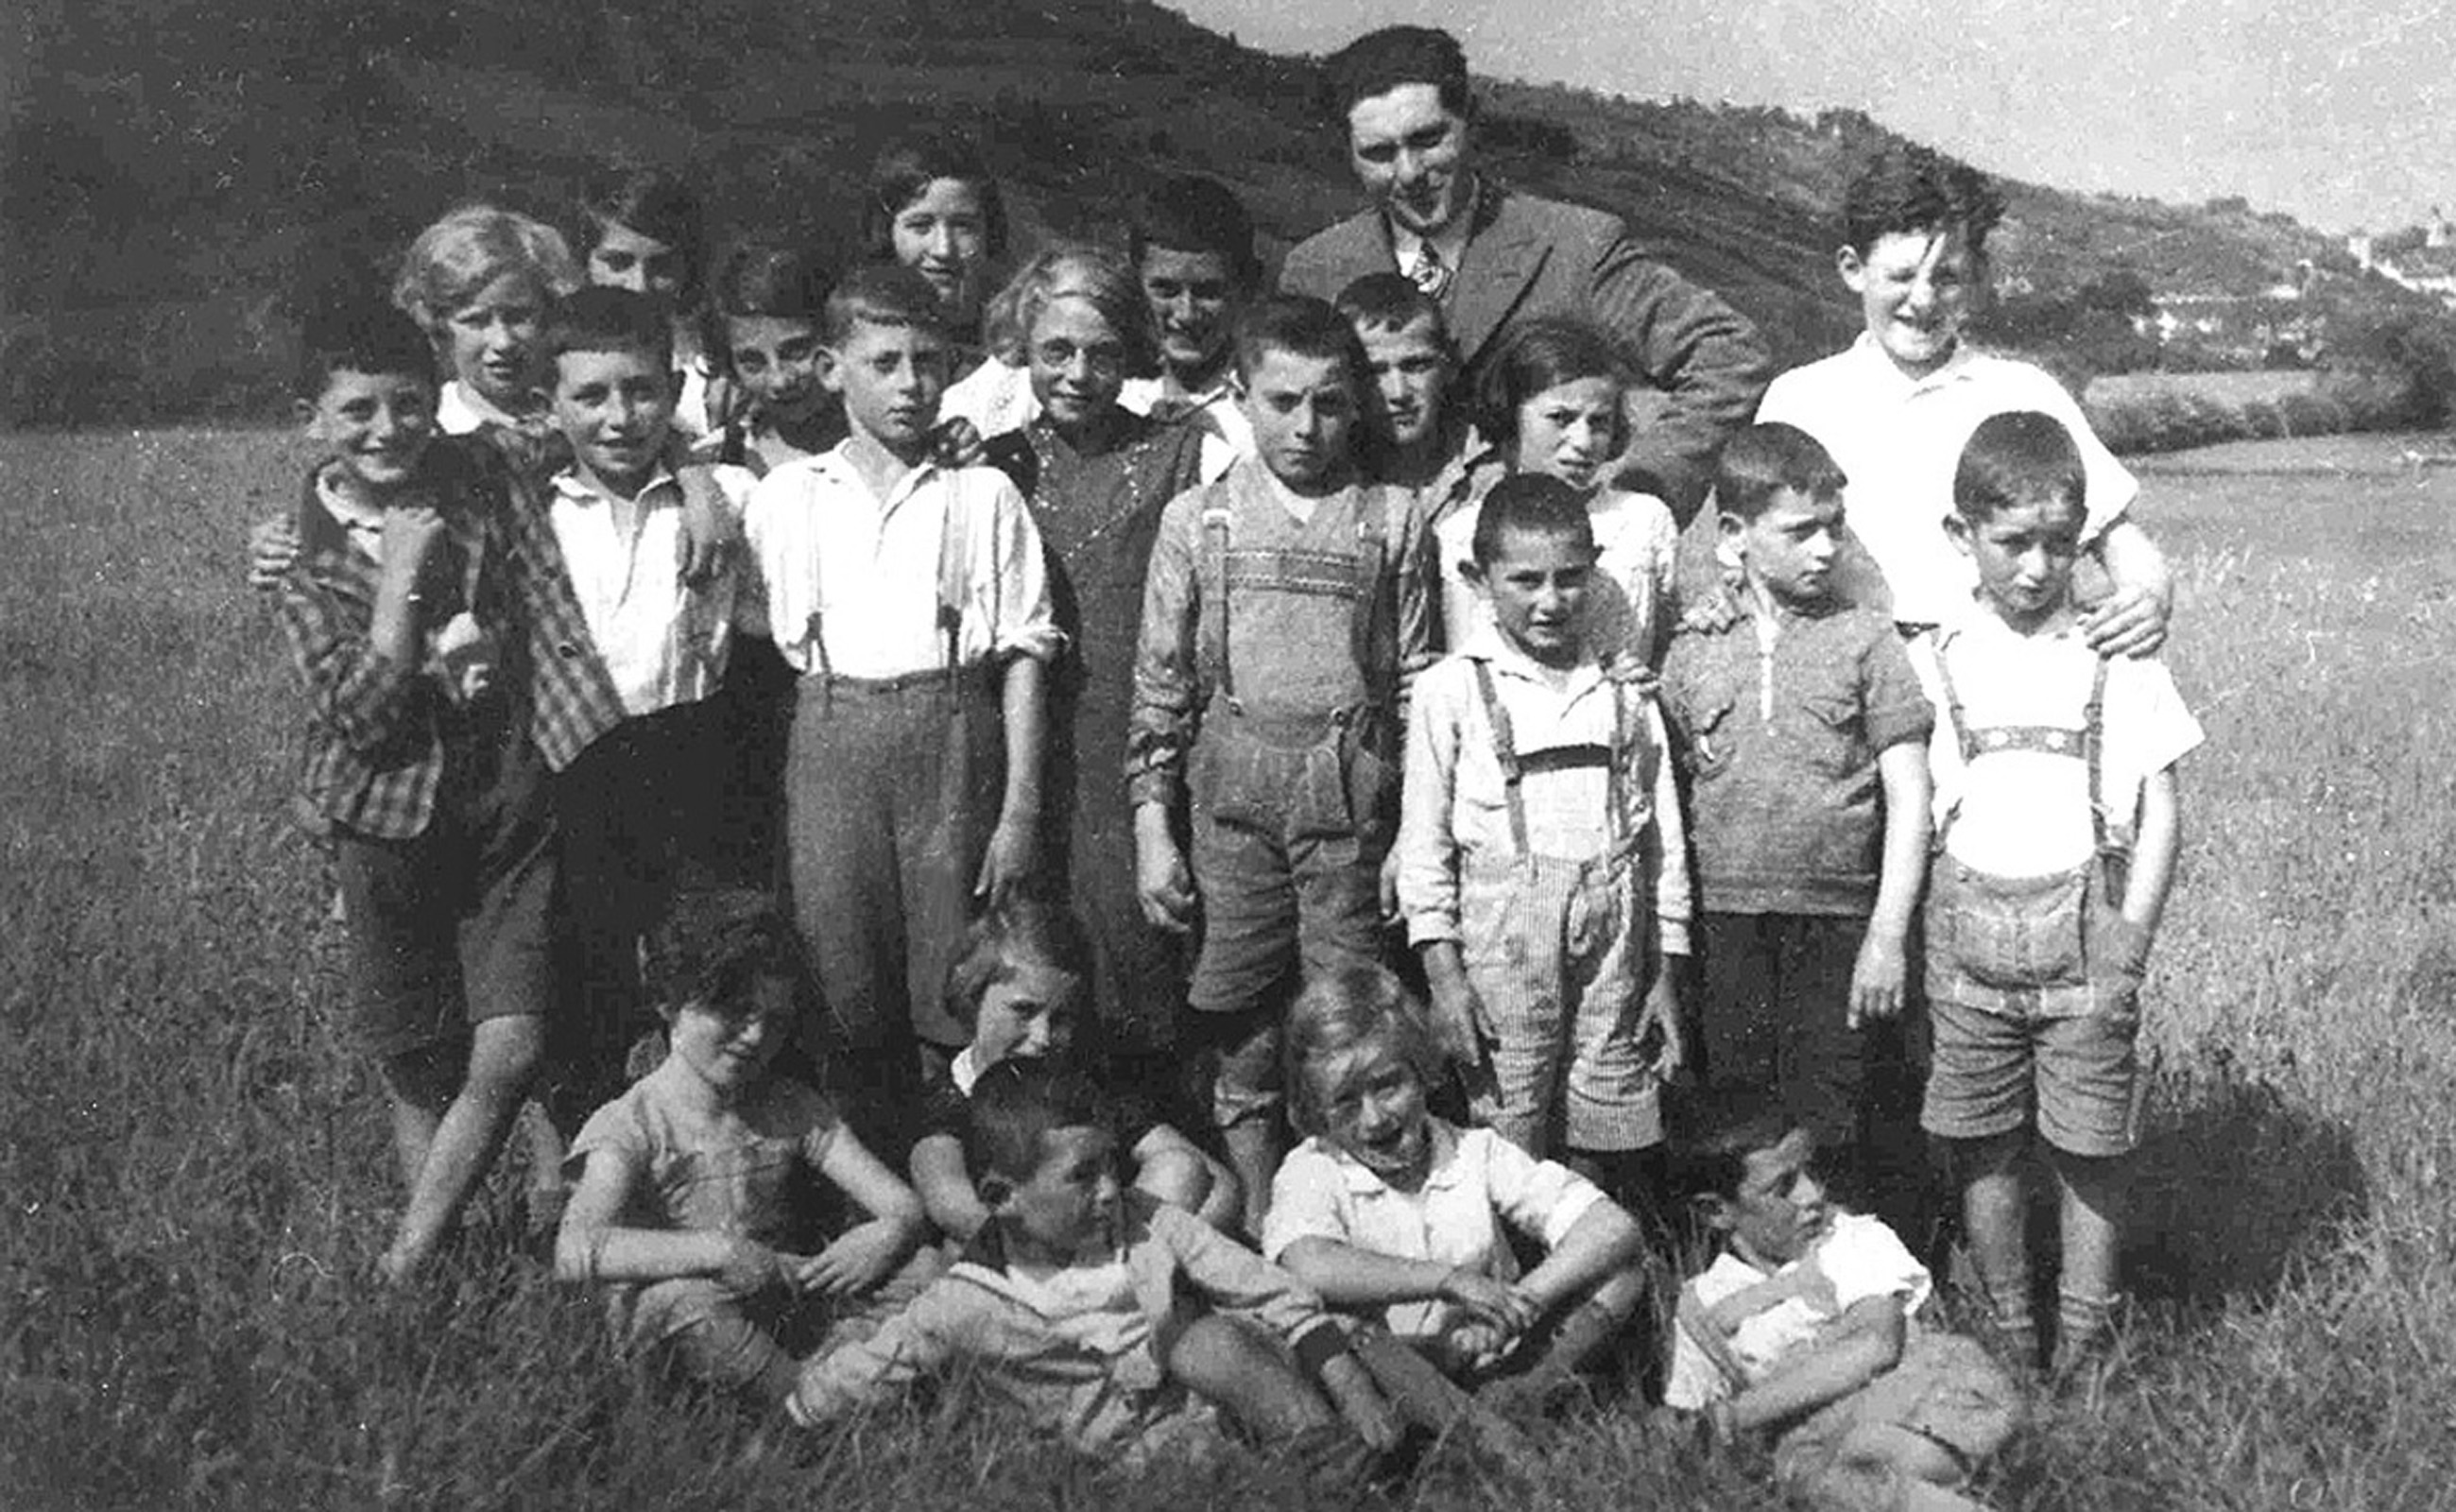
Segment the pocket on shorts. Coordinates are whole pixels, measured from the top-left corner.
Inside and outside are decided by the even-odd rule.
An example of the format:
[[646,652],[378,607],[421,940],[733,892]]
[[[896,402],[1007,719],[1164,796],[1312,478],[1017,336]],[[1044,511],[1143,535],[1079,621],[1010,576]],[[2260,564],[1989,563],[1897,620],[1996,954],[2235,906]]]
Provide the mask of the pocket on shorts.
[[1954,964],[1974,982],[1996,991],[2079,986],[2087,980],[2086,927],[2090,901],[2087,872],[2079,871],[2043,878],[2014,881],[1977,876],[1947,860],[1949,894],[1943,926]]

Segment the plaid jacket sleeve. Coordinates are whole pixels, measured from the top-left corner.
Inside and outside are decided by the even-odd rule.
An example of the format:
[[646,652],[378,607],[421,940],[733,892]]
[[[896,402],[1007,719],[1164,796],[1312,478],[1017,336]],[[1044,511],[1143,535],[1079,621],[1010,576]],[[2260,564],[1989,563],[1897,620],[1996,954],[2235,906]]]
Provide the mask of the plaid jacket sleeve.
[[369,758],[380,755],[399,739],[416,709],[417,669],[393,660],[373,646],[370,633],[372,598],[343,589],[317,573],[316,561],[304,557],[284,575],[274,600],[293,662],[318,722],[352,750]]

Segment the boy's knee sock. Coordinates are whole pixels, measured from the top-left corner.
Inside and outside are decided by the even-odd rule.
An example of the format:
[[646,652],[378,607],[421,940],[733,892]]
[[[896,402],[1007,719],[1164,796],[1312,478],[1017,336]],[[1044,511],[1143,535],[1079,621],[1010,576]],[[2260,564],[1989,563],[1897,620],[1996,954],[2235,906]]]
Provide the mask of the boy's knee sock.
[[2114,1314],[2119,1299],[2115,1296],[2086,1297],[2059,1288],[2056,1338],[2056,1360],[2060,1367],[2098,1354],[2111,1339],[2114,1327]]

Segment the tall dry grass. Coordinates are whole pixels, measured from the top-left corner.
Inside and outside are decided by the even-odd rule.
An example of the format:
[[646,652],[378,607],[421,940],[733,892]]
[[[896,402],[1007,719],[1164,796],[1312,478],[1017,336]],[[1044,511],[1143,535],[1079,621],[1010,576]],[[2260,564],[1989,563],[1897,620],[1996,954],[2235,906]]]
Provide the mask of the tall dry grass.
[[[609,1359],[588,1301],[554,1289],[510,1240],[511,1215],[475,1237],[452,1285],[390,1300],[365,1283],[393,1198],[376,1089],[327,1016],[335,987],[320,863],[283,825],[294,700],[271,628],[239,588],[241,524],[286,499],[294,453],[277,436],[174,432],[0,438],[0,1503],[12,1508],[1303,1506],[1295,1478],[1258,1461],[1121,1481],[1030,1441],[962,1388],[759,1461],[725,1414],[657,1392]],[[2447,1090],[2456,1083],[2456,781],[2445,754],[2456,732],[2446,684],[2456,553],[2444,529],[2456,480],[2394,468],[2395,442],[2338,441],[2336,477],[2151,476],[2144,513],[2179,562],[2184,607],[2173,662],[2212,739],[2189,767],[2187,865],[2150,987],[2155,1081],[2124,1369],[2099,1397],[2051,1408],[1990,1483],[1995,1502],[2013,1508],[2425,1508],[2456,1503],[2456,1128]],[[1762,1507],[1770,1496],[1738,1466],[1709,1465],[1613,1418],[1571,1424],[1537,1485],[1507,1494],[1525,1508]],[[1439,1474],[1411,1493],[1426,1508],[1489,1504],[1492,1488]]]

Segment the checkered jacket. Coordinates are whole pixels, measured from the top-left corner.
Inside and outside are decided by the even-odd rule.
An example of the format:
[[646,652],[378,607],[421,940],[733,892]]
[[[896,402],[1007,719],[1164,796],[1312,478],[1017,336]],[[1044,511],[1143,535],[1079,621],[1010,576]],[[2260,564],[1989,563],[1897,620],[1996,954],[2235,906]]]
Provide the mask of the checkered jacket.
[[[381,566],[321,504],[313,473],[304,483],[296,519],[301,551],[275,592],[276,613],[309,704],[297,807],[302,823],[320,834],[338,827],[374,838],[403,839],[422,834],[433,819],[439,787],[454,744],[490,736],[498,720],[524,718],[518,664],[498,668],[498,692],[474,709],[454,711],[442,682],[377,651],[369,638]],[[428,601],[430,621],[467,610],[490,630],[507,630],[521,619],[514,565],[501,524],[501,492],[487,469],[471,465],[468,455],[438,446],[418,481],[445,519],[452,569]]]

